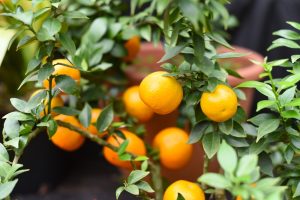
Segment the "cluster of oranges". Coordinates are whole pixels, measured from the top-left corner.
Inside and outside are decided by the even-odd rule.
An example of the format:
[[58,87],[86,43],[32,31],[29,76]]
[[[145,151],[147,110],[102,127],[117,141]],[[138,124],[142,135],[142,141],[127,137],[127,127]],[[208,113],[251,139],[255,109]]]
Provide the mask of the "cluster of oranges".
[[[139,85],[129,87],[123,94],[123,103],[128,114],[135,118],[140,122],[145,122],[151,119],[155,114],[164,115],[168,114],[176,110],[180,104],[183,98],[183,90],[181,84],[167,72],[163,71],[158,71],[152,73],[145,77]],[[161,164],[168,169],[179,169],[186,165],[191,157],[193,149],[192,145],[187,143],[189,137],[187,132],[177,127],[170,127],[164,129],[157,133],[153,141],[153,147],[158,150]],[[237,97],[234,91],[230,87],[221,84],[216,86],[213,92],[204,92],[199,100],[202,112],[211,120],[217,122],[223,122],[233,117],[237,110]],[[197,184],[182,180],[169,185],[164,195],[164,200],[176,200],[179,193],[186,199],[191,200],[201,200],[205,199],[203,191]],[[72,151],[77,149],[84,143],[84,137],[76,132],[63,127],[58,127],[57,131],[51,139],[55,145],[67,151]],[[51,113],[55,120],[61,120],[69,123],[73,125],[87,130],[91,133],[101,137],[106,134],[98,132],[95,126],[97,120],[102,110],[95,107],[92,111],[91,125],[85,129],[76,118],[72,116],[58,115]],[[146,155],[146,147],[144,141],[135,134],[127,130],[121,130],[128,142],[126,151],[137,156]],[[54,75],[68,75],[78,83],[80,82],[80,71],[72,67],[71,63],[65,59],[60,59],[52,61],[55,66]],[[132,163],[128,161],[124,161],[120,160],[118,153],[104,146],[103,153],[107,161],[116,166],[129,169],[132,169]],[[140,41],[138,37],[134,37],[125,44],[129,54],[124,59],[124,61],[130,61],[135,57],[139,50]],[[107,142],[112,145],[118,147],[124,141],[120,136],[113,135],[107,137]],[[52,106],[62,106],[63,102],[60,96],[57,96],[52,99]],[[49,81],[44,81],[44,88],[49,89]],[[54,80],[51,86],[55,88],[56,84]]]

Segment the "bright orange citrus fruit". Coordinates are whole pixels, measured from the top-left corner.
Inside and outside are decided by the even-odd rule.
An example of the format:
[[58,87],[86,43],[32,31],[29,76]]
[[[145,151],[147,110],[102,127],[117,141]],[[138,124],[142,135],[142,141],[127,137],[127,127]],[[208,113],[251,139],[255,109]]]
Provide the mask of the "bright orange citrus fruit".
[[[51,137],[51,141],[57,146],[62,149],[66,151],[72,151],[76,150],[80,147],[81,147],[85,139],[84,136],[83,136],[76,132],[64,127],[60,126],[58,126],[56,133]],[[72,116],[69,116],[61,114],[55,117],[54,116],[54,120],[58,120],[63,121],[69,123],[74,126],[79,127],[81,127],[81,125],[78,121],[77,119]]]
[[134,36],[128,40],[125,44],[124,46],[127,51],[127,55],[123,58],[124,61],[129,62],[133,61],[139,52],[140,48],[140,37],[138,36]]
[[159,71],[152,73],[145,77],[141,83],[139,87],[139,91],[140,97],[144,103],[150,107],[154,112],[162,115],[170,113],[178,107],[182,100],[183,96],[183,92],[182,88],[180,84],[174,77],[166,76],[168,73],[163,71]]
[[154,148],[158,149],[159,150],[160,160],[163,166],[164,166],[170,169],[179,169],[185,166],[190,159],[193,151],[193,149],[192,145],[187,143],[189,137],[187,133],[183,130],[176,127],[171,127],[162,130],[155,136],[153,144]]
[[222,122],[226,121],[234,116],[237,110],[238,103],[237,96],[233,90],[229,87],[221,84],[216,86],[215,90],[212,92],[204,92],[201,97],[200,102],[201,108],[203,112],[207,117],[213,121],[218,122]]
[[170,185],[166,190],[164,194],[163,200],[177,200],[179,193],[183,196],[185,200],[205,200],[205,196],[203,191],[198,184],[191,182],[183,180],[178,180]]
[[[71,66],[73,66],[72,62],[71,64],[67,59],[55,59],[57,60],[53,60],[52,64],[56,66],[54,67],[55,71],[51,74],[56,75],[66,75],[70,77],[78,83],[80,82],[81,74],[80,76],[80,71],[77,69],[65,66],[66,65]],[[45,88],[49,89],[49,82],[48,80],[44,80],[43,84]],[[54,88],[56,84],[54,79],[52,82],[52,88]],[[65,65],[61,65],[61,64],[65,64]]]
[[125,105],[125,108],[129,115],[130,115],[138,119],[139,121],[144,122],[150,120],[154,113],[140,98],[139,93],[139,87],[137,86],[132,86],[125,91],[123,95],[123,101]]
[[[144,143],[143,140],[133,133],[126,130],[122,130],[122,131],[129,143],[126,149],[126,152],[128,152],[138,156],[146,155],[146,148]],[[119,159],[117,152],[115,152],[109,148],[108,147],[104,147],[103,152],[105,159],[110,163],[116,166],[129,169],[132,169],[132,165],[131,165],[130,161],[123,161]],[[108,143],[114,146],[119,147],[120,145],[124,140],[118,136],[114,137],[115,136],[110,136],[107,140]]]

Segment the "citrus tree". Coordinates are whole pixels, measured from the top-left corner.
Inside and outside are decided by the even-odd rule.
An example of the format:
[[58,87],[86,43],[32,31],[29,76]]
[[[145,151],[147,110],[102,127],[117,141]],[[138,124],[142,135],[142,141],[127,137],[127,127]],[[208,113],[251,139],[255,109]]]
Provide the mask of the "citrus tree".
[[[261,76],[269,78],[264,82],[251,81],[243,83],[237,87],[254,87],[269,99],[258,102],[257,111],[268,108],[271,112],[259,114],[249,120],[237,101],[244,98],[242,91],[237,88],[232,88],[227,82],[228,75],[239,76],[235,71],[221,66],[217,60],[228,58],[244,56],[236,53],[228,53],[218,54],[216,48],[220,45],[232,49],[226,41],[224,32],[233,20],[225,8],[226,0],[151,0],[132,0],[127,4],[120,0],[63,1],[57,0],[42,1],[38,0],[2,0],[2,14],[7,20],[7,28],[15,31],[9,38],[11,44],[15,42],[18,50],[37,42],[37,48],[27,66],[25,77],[19,88],[31,84],[36,90],[28,100],[11,98],[11,103],[16,110],[4,116],[3,142],[0,146],[0,198],[8,198],[18,180],[16,176],[27,171],[19,161],[26,147],[35,136],[47,133],[51,142],[65,151],[75,151],[88,139],[104,147],[103,154],[107,161],[116,166],[130,170],[129,176],[124,180],[124,184],[116,190],[116,199],[125,191],[144,199],[182,200],[205,199],[204,192],[208,198],[226,199],[225,190],[231,194],[231,198],[244,199],[297,199],[300,194],[298,169],[299,129],[298,91],[295,85],[299,80],[299,54],[286,59],[262,63],[265,71]],[[139,51],[141,38],[154,43],[164,42],[165,55],[160,59],[162,70],[150,74],[144,78],[140,85],[128,88],[124,71],[126,64],[131,63]],[[160,170],[161,166],[171,169],[178,169],[185,165],[191,157],[193,143],[201,144],[205,152],[203,156],[203,173],[196,184],[185,180],[174,181],[165,191]],[[151,119],[154,114],[165,115],[174,111],[179,109],[184,120],[179,120],[178,127],[169,127],[157,133],[152,144],[148,144],[144,139],[146,131],[141,123]],[[281,36],[270,48],[284,47],[299,48],[298,44],[294,41],[300,38],[297,32],[289,30],[282,30],[274,34]],[[279,65],[289,68],[290,75],[282,79],[273,79],[271,71]],[[216,155],[222,169],[219,174],[207,172],[210,161]],[[181,58],[179,64],[170,61],[175,57]],[[300,29],[300,24],[290,22],[294,28]],[[129,6],[129,16],[123,15]]]

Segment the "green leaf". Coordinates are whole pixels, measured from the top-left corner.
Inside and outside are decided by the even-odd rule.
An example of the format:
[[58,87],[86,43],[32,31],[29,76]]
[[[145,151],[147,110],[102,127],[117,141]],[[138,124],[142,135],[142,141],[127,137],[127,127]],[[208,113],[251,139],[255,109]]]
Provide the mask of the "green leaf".
[[257,142],[263,137],[268,134],[273,132],[274,131],[278,128],[280,124],[280,120],[278,119],[268,119],[264,121],[259,125],[258,130],[256,142]]
[[299,197],[300,195],[300,181],[297,185],[296,189],[293,195],[293,198]]
[[9,48],[9,44],[10,42],[13,38],[16,33],[16,31],[14,30],[8,30],[5,28],[1,28],[0,26],[0,41],[1,39],[0,46],[0,67],[1,67],[2,62],[6,54],[7,49]]
[[212,133],[205,134],[202,141],[203,147],[209,159],[210,159],[215,155],[219,148],[220,144],[220,136],[218,132],[210,132]]
[[230,49],[233,49],[233,47],[220,35],[216,33],[210,33],[212,34],[208,34],[206,35],[214,41],[222,45],[223,46],[224,46]]
[[85,103],[84,107],[80,114],[79,115],[79,120],[81,124],[85,127],[88,127],[91,123],[91,113],[92,109],[88,103]]
[[176,200],[185,200],[185,199],[182,195],[181,193],[177,193],[178,195]]
[[48,18],[43,22],[42,26],[38,32],[37,35],[38,40],[42,42],[44,41],[51,40],[55,41],[54,35],[58,33],[61,29],[61,22],[58,20],[54,18]]
[[288,111],[283,111],[281,114],[282,117],[288,119],[292,118],[300,120],[300,115],[299,110],[295,111],[297,110],[286,110]]
[[251,174],[256,168],[258,162],[258,158],[257,155],[253,154],[249,154],[251,155],[244,155],[240,160],[237,168],[237,172],[236,173],[237,177],[241,177],[251,175]]
[[258,163],[260,167],[260,171],[265,174],[272,177],[273,175],[274,177],[273,172],[273,167],[274,169],[271,158],[270,157],[267,153],[263,152],[259,155],[259,161]]
[[101,113],[97,120],[96,126],[97,128],[100,133],[106,131],[112,122],[113,120],[114,114],[113,110],[113,106],[114,105],[110,104],[104,108]]
[[139,195],[139,190],[138,186],[134,185],[129,185],[125,187],[125,190],[130,193],[134,195]]
[[48,132],[47,132],[49,137],[50,138],[56,133],[58,125],[57,127],[57,125],[56,121],[52,119],[51,119],[47,122],[48,124],[48,130],[47,128]]
[[166,61],[174,57],[180,53],[185,47],[185,45],[178,45],[178,46],[166,48],[165,52],[166,50],[166,52],[164,56],[157,62],[160,63],[161,63]]
[[218,126],[221,132],[225,133],[226,135],[230,135],[232,133],[233,129],[233,120],[229,119],[231,120],[224,121],[226,122],[218,123]]
[[144,181],[141,181],[136,184],[140,190],[142,190],[149,193],[154,193],[155,192],[149,184],[150,183],[148,183]]
[[38,74],[38,81],[41,83],[51,75],[54,71],[54,67],[49,63],[45,64],[42,68],[39,69]]
[[80,113],[80,111],[74,108],[70,107],[56,107],[54,108],[53,109],[53,110],[55,113],[67,115],[72,116],[79,115]]
[[293,74],[295,75],[291,75],[286,77],[280,81],[279,80],[278,85],[280,85],[281,89],[285,89],[289,87],[293,86],[298,82],[300,81],[300,74]]
[[59,38],[62,45],[70,54],[70,55],[74,55],[76,51],[76,47],[75,44],[72,39],[70,35],[66,33],[63,33],[59,35]]
[[300,98],[296,98],[294,99],[290,102],[285,105],[287,107],[295,107],[300,106]]
[[263,114],[259,114],[247,120],[249,121],[255,125],[258,126],[266,120],[276,119],[277,117],[269,113],[261,113]]
[[63,14],[64,17],[74,19],[88,19],[88,17],[86,15],[79,11],[64,11]]
[[3,144],[0,143],[0,161],[5,161],[3,162],[9,161],[9,155],[6,149],[3,145]]
[[17,46],[17,51],[25,47],[30,44],[34,41],[35,41],[36,38],[34,37],[28,36],[24,36],[19,42]]
[[56,76],[55,79],[56,83],[56,87],[60,88],[63,91],[69,94],[71,94],[75,95],[79,93],[79,89],[75,81],[70,77],[66,75],[58,75],[60,76]]
[[255,88],[262,94],[270,98],[271,99],[275,99],[275,96],[272,90],[271,86],[265,83],[257,81],[247,81],[245,82],[244,82],[238,85],[237,87],[248,88]]
[[129,143],[129,140],[125,139],[127,140],[123,141],[119,148],[118,153],[118,155],[123,155],[121,154],[125,153],[127,147]]
[[292,63],[294,63],[298,60],[300,59],[300,55],[292,55],[291,58]]
[[29,112],[31,111],[26,109],[27,103],[26,101],[19,99],[15,98],[11,98],[10,101],[13,107],[19,111],[22,112],[27,113],[31,113]]
[[10,194],[13,190],[15,186],[18,181],[18,179],[4,183],[1,183],[0,186],[0,199],[3,199],[10,195]]
[[101,39],[107,31],[108,25],[107,19],[103,17],[104,18],[98,18],[94,20],[88,30],[83,36],[82,40],[84,43],[88,43],[93,44]]
[[296,86],[292,87],[288,89],[280,95],[279,96],[279,100],[281,104],[282,105],[284,106],[288,103],[292,101],[295,95],[296,91]]
[[128,178],[128,184],[133,184],[141,180],[148,175],[149,175],[150,172],[146,172],[142,170],[135,170],[131,172]]
[[121,186],[122,187],[117,188],[116,193],[116,199],[118,200],[122,192],[124,191],[125,187]]
[[294,49],[299,49],[300,47],[300,45],[295,42],[294,41],[282,38],[280,38],[272,42],[272,44],[267,50],[269,51],[276,48],[281,47],[286,47]]
[[198,29],[198,19],[201,14],[199,7],[198,9],[198,4],[196,2],[189,0],[179,0],[179,7],[181,10],[184,16],[186,17],[192,22],[196,29]]
[[288,21],[287,23],[293,27],[299,30],[300,30],[300,24],[296,22]]
[[31,11],[24,12],[22,8],[20,7],[19,6],[16,10],[16,13],[2,13],[3,16],[8,16],[12,17],[17,20],[27,25],[31,25],[33,20],[33,12]]
[[237,156],[237,155],[234,149],[230,146],[224,141],[223,141],[217,154],[217,156],[219,163],[223,169],[223,170],[232,174],[233,174],[237,166],[237,161],[238,163]]
[[32,58],[29,62],[27,67],[26,74],[32,71],[38,67],[41,63],[41,60],[37,58]]
[[10,113],[9,113],[2,118],[7,119],[14,119],[20,121],[28,121],[36,119],[32,116],[32,115],[19,112],[15,111]]
[[276,103],[276,101],[272,100],[262,100],[261,102],[260,100],[257,104],[257,107],[256,112],[257,112],[265,108],[269,108],[274,106]]
[[147,26],[144,26],[140,28],[140,33],[141,37],[145,39],[145,40],[150,42],[151,40],[152,31],[151,33],[151,26],[149,25],[145,25]]
[[6,146],[10,146],[13,147],[17,149],[19,148],[20,138],[21,137],[16,137],[12,139],[4,142],[5,147]]
[[228,53],[224,53],[218,54],[212,57],[212,59],[217,59],[232,58],[237,58],[246,56],[250,54],[251,53],[244,53],[230,52],[226,52]]
[[197,142],[202,138],[204,134],[206,129],[209,127],[210,123],[206,121],[202,122],[201,122],[197,124],[193,127],[189,136],[188,144],[189,142],[189,144],[193,144]]
[[205,173],[207,174],[203,174],[198,180],[198,182],[201,182],[212,187],[220,189],[226,189],[230,187],[231,187],[231,183],[228,179],[223,176],[219,174],[213,173]]
[[7,136],[11,139],[12,139],[19,136],[20,126],[18,120],[14,119],[11,119],[9,118],[5,120],[4,125],[4,130]]
[[272,34],[275,35],[288,39],[293,40],[299,40],[300,38],[300,34],[297,33],[297,32],[290,30],[283,29],[278,31],[277,31]]
[[294,156],[294,150],[293,149],[289,144],[285,150],[284,155],[284,156],[288,164],[290,164]]

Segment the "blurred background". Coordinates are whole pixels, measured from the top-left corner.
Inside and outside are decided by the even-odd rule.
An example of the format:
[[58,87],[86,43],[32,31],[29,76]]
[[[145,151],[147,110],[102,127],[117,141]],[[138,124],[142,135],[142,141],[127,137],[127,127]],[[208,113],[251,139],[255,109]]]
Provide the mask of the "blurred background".
[[[24,155],[21,160],[25,167],[30,169],[30,172],[21,175],[13,196],[21,200],[50,199],[70,199],[74,200],[87,199],[99,199],[111,200],[115,199],[115,189],[122,184],[122,176],[117,168],[107,163],[103,158],[101,148],[97,145],[91,142],[87,141],[82,148],[75,152],[69,153],[56,148],[50,143],[46,134],[42,134],[33,140],[31,145],[26,149]],[[289,49],[282,48],[274,50],[270,52],[266,50],[275,38],[272,34],[276,30],[288,28],[287,21],[300,21],[300,1],[294,0],[232,0],[232,2],[228,7],[231,14],[237,17],[238,23],[235,27],[229,30],[229,40],[231,44],[245,47],[257,52],[263,56],[267,56],[270,60],[289,57],[292,54],[300,53]],[[9,97],[21,97],[28,98],[28,92],[32,89],[28,86],[19,91],[17,89],[23,79],[26,65],[30,59],[30,51],[15,52],[15,47],[12,47],[5,57],[0,72],[0,116],[4,115],[12,109],[9,105]],[[255,93],[250,114],[256,110],[254,106],[262,97],[257,93]],[[278,69],[273,73],[275,77],[283,76],[285,72]],[[134,199],[126,194],[123,194],[121,199]],[[4,125],[2,119],[0,126]]]

